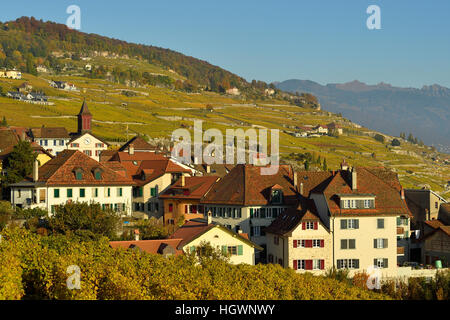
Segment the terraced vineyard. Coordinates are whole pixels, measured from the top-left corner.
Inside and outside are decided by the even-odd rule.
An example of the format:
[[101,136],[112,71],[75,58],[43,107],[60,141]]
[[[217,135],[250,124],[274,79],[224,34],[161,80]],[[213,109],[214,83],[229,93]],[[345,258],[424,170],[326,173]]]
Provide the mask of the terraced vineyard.
[[[223,95],[211,92],[190,93],[152,86],[133,88],[104,80],[92,79],[74,75],[57,75],[41,74],[37,77],[25,73],[22,80],[13,80],[0,78],[0,85],[4,92],[12,90],[26,81],[33,85],[33,90],[45,92],[54,105],[47,106],[16,101],[5,97],[0,97],[0,117],[5,116],[9,125],[31,127],[44,126],[64,126],[71,131],[76,130],[76,117],[83,99],[86,98],[94,118],[93,133],[110,141],[125,141],[128,128],[129,136],[139,133],[144,134],[151,138],[170,137],[172,131],[183,126],[188,128],[192,127],[194,119],[204,120],[203,128],[218,128],[224,133],[227,128],[242,128],[261,127],[280,130],[280,151],[283,159],[289,160],[291,153],[315,153],[316,157],[326,158],[328,168],[332,170],[338,167],[344,157],[351,165],[378,166],[386,166],[396,171],[405,187],[418,187],[426,185],[450,199],[450,190],[446,189],[446,185],[450,180],[450,166],[444,162],[446,158],[450,162],[450,156],[438,153],[425,146],[421,147],[402,141],[401,147],[392,147],[389,142],[393,137],[386,136],[386,143],[377,142],[373,137],[374,132],[366,128],[358,128],[349,121],[329,112],[291,105],[286,102],[267,98],[263,100],[246,100],[238,96]],[[288,133],[296,130],[288,127],[297,126],[327,124],[334,121],[348,129],[345,134],[338,137],[325,136],[312,138],[297,138]],[[129,59],[111,59],[111,63],[129,64],[153,72],[181,79],[177,74],[160,69],[145,62]],[[59,80],[73,82],[80,91],[71,92],[60,90],[50,87],[49,80]],[[91,63],[97,63],[95,59]]]

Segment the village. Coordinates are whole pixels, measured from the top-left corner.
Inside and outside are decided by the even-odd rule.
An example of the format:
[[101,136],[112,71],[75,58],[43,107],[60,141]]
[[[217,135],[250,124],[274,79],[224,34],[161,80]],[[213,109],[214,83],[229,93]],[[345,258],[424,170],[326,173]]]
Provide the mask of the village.
[[[137,249],[153,254],[168,256],[192,253],[205,242],[229,256],[232,264],[277,264],[300,273],[309,272],[321,276],[332,268],[349,270],[351,275],[375,267],[383,278],[434,277],[437,270],[447,268],[450,255],[450,203],[430,189],[403,189],[396,173],[382,167],[354,167],[344,159],[337,170],[300,171],[287,164],[280,164],[275,175],[262,175],[259,164],[227,164],[183,163],[173,157],[170,150],[152,145],[139,134],[117,148],[92,133],[93,114],[89,110],[88,102],[84,101],[78,116],[77,132],[69,132],[63,127],[0,127],[0,159],[2,163],[20,142],[29,142],[36,157],[31,175],[19,182],[11,185],[8,200],[14,208],[42,208],[52,215],[57,207],[70,203],[99,203],[103,210],[111,210],[121,215],[125,227],[133,236],[133,240],[109,242],[112,248]],[[152,220],[171,229],[171,234],[163,239],[143,240],[133,224],[143,220]],[[305,134],[342,134],[342,128],[334,123],[299,129]],[[9,173],[2,164],[2,176]]]

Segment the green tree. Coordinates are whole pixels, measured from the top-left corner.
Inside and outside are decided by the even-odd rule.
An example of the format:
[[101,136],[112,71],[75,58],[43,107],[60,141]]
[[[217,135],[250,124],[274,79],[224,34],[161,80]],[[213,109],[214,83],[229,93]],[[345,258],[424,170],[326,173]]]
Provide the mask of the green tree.
[[374,139],[382,143],[386,142],[385,141],[385,140],[384,136],[380,134],[376,134],[374,137]]
[[63,206],[56,207],[55,212],[48,220],[50,229],[53,233],[75,235],[79,236],[85,239],[96,239],[102,236],[106,236],[110,239],[116,239],[120,226],[120,216],[111,210],[102,210],[100,204],[96,203],[73,203],[68,203]]
[[399,140],[395,138],[394,138],[391,143],[393,147],[394,146],[400,146],[401,144]]
[[307,159],[304,163],[304,167],[307,172],[309,169],[309,162]]
[[32,173],[33,163],[36,158],[36,154],[32,151],[31,144],[27,141],[19,141],[18,145],[15,145],[10,155],[6,158],[5,163],[6,176],[2,177],[3,181],[8,185],[22,181],[25,177],[30,175]]
[[10,220],[12,213],[13,215],[13,210],[10,202],[6,201],[0,201],[0,231],[3,229]]
[[7,121],[5,116],[4,115],[0,124],[0,127],[7,127],[8,125]]
[[328,171],[327,162],[326,158],[324,158],[323,165],[323,171]]

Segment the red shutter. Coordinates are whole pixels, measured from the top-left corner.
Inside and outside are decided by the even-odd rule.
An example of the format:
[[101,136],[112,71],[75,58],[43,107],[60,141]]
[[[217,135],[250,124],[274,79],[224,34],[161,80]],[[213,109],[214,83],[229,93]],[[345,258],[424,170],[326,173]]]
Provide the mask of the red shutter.
[[324,270],[324,260],[320,260],[320,269],[323,270]]
[[323,248],[324,248],[324,240],[322,240],[324,239],[320,240],[320,247]]
[[308,248],[312,248],[313,244],[313,241],[311,240],[306,240],[306,245],[304,245]]
[[297,270],[297,260],[293,260],[293,269],[296,270]]
[[306,224],[304,221],[302,224],[302,230],[306,230]]
[[312,270],[313,262],[312,260],[306,260],[306,265],[305,269],[308,270]]
[[314,230],[317,230],[318,228],[318,222],[314,222]]
[[185,205],[185,214],[189,213],[188,212],[188,205]]
[[296,248],[297,248],[297,240],[293,240],[293,247]]

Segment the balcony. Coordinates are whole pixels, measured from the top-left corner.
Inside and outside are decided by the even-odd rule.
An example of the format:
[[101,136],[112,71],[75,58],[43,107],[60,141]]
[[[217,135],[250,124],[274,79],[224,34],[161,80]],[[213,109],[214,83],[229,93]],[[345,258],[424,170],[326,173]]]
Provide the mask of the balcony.
[[397,255],[399,256],[403,256],[405,252],[404,253],[405,249],[404,247],[397,247]]

